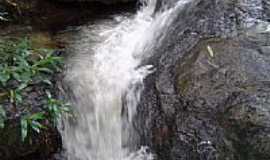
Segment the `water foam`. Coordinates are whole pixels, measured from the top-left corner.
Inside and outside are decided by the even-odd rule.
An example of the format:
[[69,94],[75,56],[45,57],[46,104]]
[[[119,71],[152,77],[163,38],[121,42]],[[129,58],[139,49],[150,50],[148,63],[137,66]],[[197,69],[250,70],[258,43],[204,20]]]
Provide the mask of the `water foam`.
[[[148,153],[144,147],[137,152],[133,152],[128,149],[128,144],[125,148],[123,140],[129,138],[129,134],[123,134],[123,122],[126,125],[132,123],[133,116],[136,112],[136,107],[140,99],[140,94],[143,89],[143,79],[154,70],[151,66],[140,66],[141,61],[146,57],[150,56],[151,51],[154,47],[153,41],[158,38],[162,38],[162,33],[164,29],[169,27],[170,21],[170,16],[176,7],[161,13],[155,13],[156,0],[143,0],[142,7],[135,16],[115,16],[113,19],[100,21],[96,24],[82,27],[73,45],[75,55],[68,60],[68,65],[64,82],[70,88],[72,93],[67,93],[73,96],[72,101],[76,116],[76,120],[65,119],[63,124],[62,137],[67,156],[69,160],[149,160],[154,159],[152,155]],[[128,119],[122,119],[123,96],[125,99],[125,106],[128,111]]]

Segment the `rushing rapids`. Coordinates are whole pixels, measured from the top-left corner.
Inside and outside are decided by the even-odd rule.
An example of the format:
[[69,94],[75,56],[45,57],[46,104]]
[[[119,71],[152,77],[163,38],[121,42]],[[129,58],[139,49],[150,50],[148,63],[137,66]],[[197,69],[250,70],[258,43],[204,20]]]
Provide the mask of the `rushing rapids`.
[[[74,56],[69,59],[66,75],[65,82],[72,92],[73,97],[72,100],[76,117],[76,121],[68,120],[64,120],[64,126],[62,132],[63,140],[66,150],[66,154],[69,160],[99,160],[144,159],[152,159],[152,154],[146,154],[144,148],[136,152],[130,151],[128,141],[133,138],[129,132],[133,116],[136,111],[137,104],[140,99],[140,93],[143,88],[143,78],[155,70],[150,66],[141,66],[140,64],[143,59],[150,56],[153,45],[153,40],[157,41],[162,38],[162,30],[165,30],[170,22],[169,18],[174,9],[180,6],[187,1],[183,1],[173,8],[164,10],[156,13],[156,0],[143,0],[141,8],[135,16],[115,16],[113,19],[100,21],[96,24],[81,28],[79,34],[72,47],[76,49],[74,51]],[[123,118],[122,107],[127,111],[127,118]]]

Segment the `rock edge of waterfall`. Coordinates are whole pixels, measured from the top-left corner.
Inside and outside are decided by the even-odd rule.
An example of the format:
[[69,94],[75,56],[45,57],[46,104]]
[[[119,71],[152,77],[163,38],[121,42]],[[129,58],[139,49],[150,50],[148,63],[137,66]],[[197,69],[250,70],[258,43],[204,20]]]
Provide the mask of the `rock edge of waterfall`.
[[[270,9],[270,3],[266,0],[237,1],[225,0],[190,0],[183,9],[176,11],[169,29],[164,33],[165,37],[154,50],[154,55],[143,63],[151,64],[156,68],[156,72],[148,76],[144,81],[145,86],[134,124],[141,141],[140,145],[150,146],[159,159],[166,160],[270,160],[270,154],[270,49]],[[167,1],[173,6],[178,1]]]

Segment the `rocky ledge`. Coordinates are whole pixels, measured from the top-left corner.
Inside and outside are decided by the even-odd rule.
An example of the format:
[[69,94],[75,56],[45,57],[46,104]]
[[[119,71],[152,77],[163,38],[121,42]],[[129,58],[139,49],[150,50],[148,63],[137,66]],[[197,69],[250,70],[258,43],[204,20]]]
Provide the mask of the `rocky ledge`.
[[[134,123],[134,127],[141,139],[140,145],[148,145],[160,160],[270,160],[270,57],[269,2],[265,0],[242,1],[218,0],[190,0],[187,4],[176,11],[174,19],[165,33],[160,45],[156,46],[154,53],[145,63],[155,65],[156,71],[145,79],[145,87]],[[176,4],[175,0],[170,3]]]

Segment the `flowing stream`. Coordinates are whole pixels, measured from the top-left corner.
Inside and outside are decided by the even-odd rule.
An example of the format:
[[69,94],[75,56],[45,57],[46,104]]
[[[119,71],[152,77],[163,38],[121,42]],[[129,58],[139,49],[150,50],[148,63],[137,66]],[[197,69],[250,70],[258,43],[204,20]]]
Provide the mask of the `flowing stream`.
[[[64,82],[70,90],[71,99],[76,117],[76,120],[66,119],[64,121],[62,133],[63,141],[67,156],[69,160],[148,160],[153,159],[152,155],[145,152],[144,148],[135,152],[128,149],[129,148],[126,139],[129,139],[131,134],[124,134],[123,130],[128,130],[130,124],[133,116],[136,112],[136,107],[140,99],[140,94],[143,88],[143,79],[154,70],[152,66],[140,66],[141,61],[145,58],[151,56],[153,48],[158,45],[158,41],[162,38],[164,30],[169,28],[171,15],[181,4],[174,7],[155,14],[156,0],[142,0],[142,6],[136,14],[132,16],[121,15],[115,16],[111,19],[98,21],[97,23],[82,27],[76,37],[72,46],[74,55],[69,59]],[[122,118],[122,107],[126,107],[128,118]],[[184,0],[181,3],[187,2]]]

